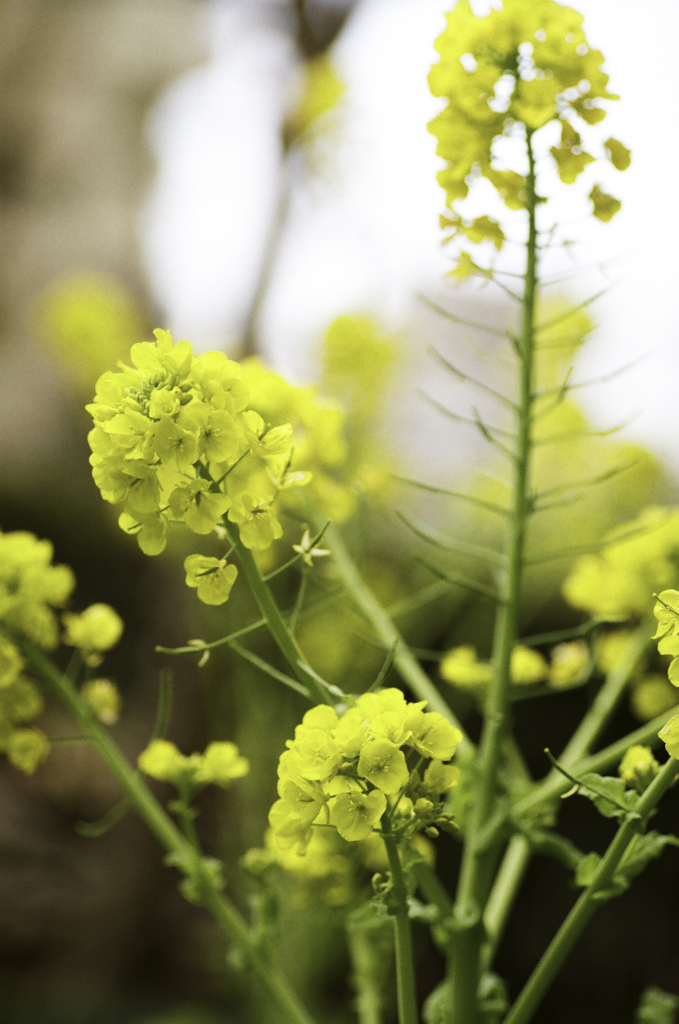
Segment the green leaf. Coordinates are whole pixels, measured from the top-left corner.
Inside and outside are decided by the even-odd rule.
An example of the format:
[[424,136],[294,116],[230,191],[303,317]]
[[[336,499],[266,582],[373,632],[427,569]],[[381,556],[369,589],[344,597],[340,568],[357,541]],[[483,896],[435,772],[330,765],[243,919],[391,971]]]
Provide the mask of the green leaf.
[[656,831],[652,831],[638,837],[624,858],[616,875],[616,879],[622,875],[627,883],[642,872],[651,860],[659,857],[667,845],[679,846],[679,839],[673,835],[665,835]]
[[622,817],[634,810],[639,796],[631,790],[627,790],[625,780],[618,778],[601,776],[596,773],[588,773],[580,779],[580,787],[578,792],[592,801],[599,812],[606,817]]
[[601,857],[596,853],[592,852],[583,857],[579,862],[575,871],[575,884],[582,887],[588,887],[593,881],[601,861]]

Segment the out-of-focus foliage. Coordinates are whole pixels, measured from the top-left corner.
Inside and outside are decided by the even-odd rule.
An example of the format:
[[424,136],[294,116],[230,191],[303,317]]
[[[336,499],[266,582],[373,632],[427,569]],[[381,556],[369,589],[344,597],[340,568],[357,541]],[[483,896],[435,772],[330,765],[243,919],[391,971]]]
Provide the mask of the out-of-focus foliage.
[[131,346],[144,337],[147,327],[144,314],[128,290],[124,289],[112,278],[103,275],[83,274],[58,280],[42,293],[36,307],[37,333],[59,362],[67,381],[79,394],[90,395],[98,377],[128,355]]
[[640,617],[648,613],[649,595],[675,581],[679,562],[679,511],[659,508],[644,509],[636,520],[618,528],[608,535],[609,545],[600,553],[580,557],[564,584],[564,594],[569,603],[587,611],[593,616],[607,616]]
[[289,143],[301,140],[316,130],[318,125],[337,105],[346,90],[328,54],[324,53],[307,61],[304,66],[304,78],[301,94],[295,108],[291,111],[286,120],[284,135]]

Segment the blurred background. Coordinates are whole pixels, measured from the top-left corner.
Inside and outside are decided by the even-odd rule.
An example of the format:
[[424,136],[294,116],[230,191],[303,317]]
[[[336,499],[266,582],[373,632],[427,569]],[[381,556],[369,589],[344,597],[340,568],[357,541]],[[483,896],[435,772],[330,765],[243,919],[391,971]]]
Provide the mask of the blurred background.
[[[490,335],[445,319],[430,304],[498,328],[514,315],[504,294],[472,284],[454,289],[443,280],[451,263],[440,243],[438,161],[426,123],[439,109],[425,82],[449,5],[440,0],[0,0],[0,381],[0,528],[28,529],[55,542],[56,559],[74,565],[79,583],[76,605],[108,600],[126,619],[126,638],[109,665],[127,701],[118,737],[132,757],[145,745],[153,718],[161,659],[152,646],[220,635],[252,614],[246,598],[224,618],[197,607],[181,581],[181,543],[159,559],[144,559],[102,502],[89,474],[86,412],[95,379],[156,326],[167,327],[202,351],[220,347],[235,358],[258,356],[299,386],[317,383],[325,397],[346,405],[350,457],[335,483],[345,497],[346,529],[373,588],[391,605],[433,580],[412,558],[417,542],[393,515],[397,508],[463,535],[491,528],[463,511],[388,482],[392,471],[442,486],[488,488],[497,468],[476,433],[442,415],[419,392],[466,416],[476,399],[427,352],[432,344],[464,369],[501,388],[507,374],[501,351]],[[650,0],[643,13],[630,1],[582,0],[590,44],[603,49],[616,103],[605,126],[633,152],[627,173],[596,171],[558,207],[569,245],[548,268],[567,277],[552,302],[578,302],[609,288],[566,335],[563,363],[543,368],[556,381],[577,353],[575,379],[581,382],[634,362],[632,369],[578,395],[568,414],[595,431],[625,423],[611,438],[594,437],[546,455],[537,472],[593,475],[627,459],[635,467],[587,498],[576,517],[554,514],[542,529],[590,540],[650,503],[676,501],[679,427],[675,236],[679,227],[674,65],[679,12],[673,0]],[[0,997],[9,1024],[214,1024],[218,1021],[268,1022],[267,1009],[247,1001],[245,983],[200,912],[183,903],[152,839],[129,817],[102,839],[86,840],[72,826],[103,815],[117,796],[103,771],[82,750],[54,753],[31,780],[4,766],[0,778]],[[226,654],[198,672],[195,663],[172,663],[177,690],[171,736],[188,752],[212,737],[235,739],[257,767],[239,789],[203,807],[204,838],[228,861],[227,875],[243,908],[254,893],[236,863],[247,848],[261,845],[280,750],[303,710],[295,699]],[[678,899],[670,852],[629,895],[608,907],[584,939],[536,1022],[632,1020],[632,1006],[648,980],[672,989],[679,952],[674,935]],[[283,879],[275,894],[293,934],[286,965],[323,1022],[352,1020],[341,911],[318,892],[310,896]],[[301,641],[319,669],[356,692],[368,685],[382,657],[348,607],[326,606],[305,620]],[[486,654],[490,609],[466,593],[441,587],[402,623],[414,645],[438,652],[471,637]],[[539,864],[527,884],[530,927],[509,936],[499,966],[516,990],[570,899],[560,868]],[[529,579],[524,624],[530,633],[574,623],[559,590],[566,563]],[[584,695],[562,694],[560,711],[522,711],[526,739],[539,732],[532,767],[540,774],[545,729],[556,747],[581,712]],[[596,179],[624,202],[610,226],[585,218],[582,199]],[[663,892],[662,908],[641,918],[633,944],[619,922],[633,901],[655,900]],[[436,983],[442,965],[422,937],[423,984]],[[601,827],[598,820],[568,809],[573,838]],[[595,960],[599,979],[585,993],[578,972]],[[46,732],[67,729],[56,708],[48,708]],[[439,853],[446,871],[455,868],[453,841]],[[473,708],[454,696],[472,729]],[[624,708],[617,729],[635,725]]]

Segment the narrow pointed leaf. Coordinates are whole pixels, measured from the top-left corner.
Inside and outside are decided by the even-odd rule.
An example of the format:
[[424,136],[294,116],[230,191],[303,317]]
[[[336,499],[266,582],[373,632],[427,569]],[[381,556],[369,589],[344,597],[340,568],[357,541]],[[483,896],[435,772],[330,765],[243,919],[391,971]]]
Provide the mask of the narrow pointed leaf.
[[398,516],[405,525],[424,541],[442,549],[461,553],[482,559],[496,566],[506,566],[506,557],[502,553],[490,548],[465,541],[447,537],[434,529],[423,525],[417,525],[409,520],[403,513],[397,512]]
[[424,483],[396,475],[394,478],[399,481],[422,490],[430,492],[444,495],[462,500],[505,517],[510,517],[510,510],[474,496]]
[[472,384],[481,390],[491,395],[511,409],[516,410],[516,403],[504,395],[473,377],[465,373],[451,363],[440,353],[433,346],[429,346],[429,351],[442,365],[461,381]]
[[416,560],[436,575],[454,585],[459,586],[472,591],[490,599],[497,603],[501,603],[501,599],[496,591],[476,581],[471,580],[457,573],[448,571],[436,566],[421,558],[417,558]]

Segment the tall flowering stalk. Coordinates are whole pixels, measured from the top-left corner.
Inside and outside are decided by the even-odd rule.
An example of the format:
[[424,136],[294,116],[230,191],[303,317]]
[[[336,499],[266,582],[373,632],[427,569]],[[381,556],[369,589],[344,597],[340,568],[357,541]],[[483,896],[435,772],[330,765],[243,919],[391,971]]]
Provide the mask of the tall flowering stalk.
[[[492,655],[492,675],[485,702],[483,730],[478,754],[479,784],[468,829],[454,910],[455,929],[451,947],[451,1020],[456,1024],[472,1024],[476,1020],[484,943],[483,912],[492,886],[492,872],[502,841],[481,842],[497,810],[502,746],[508,735],[510,664],[517,641],[528,523],[541,505],[530,480],[534,425],[545,399],[536,392],[534,366],[539,335],[538,308],[540,234],[538,216],[545,199],[537,191],[543,152],[559,126],[559,141],[548,149],[562,182],[572,184],[595,158],[583,148],[583,134],[606,117],[600,102],[618,98],[607,90],[608,76],[602,71],[603,55],[587,45],[580,14],[551,0],[507,0],[485,18],[475,18],[466,0],[461,0],[447,17],[447,29],[436,43],[441,59],[429,75],[432,94],[446,98],[446,106],[430,125],[447,166],[438,174],[450,209],[441,224],[451,231],[448,240],[465,239],[481,252],[475,259],[466,249],[459,252],[452,274],[458,281],[476,275],[496,282],[506,291],[507,275],[486,261],[489,247],[500,253],[506,244],[505,232],[499,221],[486,215],[470,219],[464,216],[464,200],[482,178],[492,186],[508,209],[524,213],[525,263],[520,294],[521,318],[519,333],[507,335],[516,360],[516,394],[503,400],[512,410],[514,422],[510,440],[499,443],[512,466],[511,500],[506,509],[498,510],[507,523],[500,567],[495,566],[497,610]],[[595,217],[608,221],[620,204],[595,184],[589,195]],[[629,163],[629,152],[616,140],[609,138],[599,152],[621,170]],[[513,167],[508,142],[521,143],[524,156]],[[497,433],[481,424],[484,435],[497,442]]]
[[[347,925],[360,1024],[381,1024],[385,963],[393,942],[399,1024],[418,1024],[420,1010],[411,931],[412,918],[426,922],[447,959],[447,977],[425,1001],[425,1024],[527,1024],[597,906],[622,892],[650,860],[679,839],[646,829],[658,802],[679,773],[679,717],[670,685],[679,686],[679,591],[672,589],[679,559],[679,512],[651,509],[591,547],[527,549],[532,517],[611,474],[538,489],[533,457],[540,421],[564,403],[570,379],[540,391],[535,360],[553,341],[554,319],[540,319],[540,253],[556,236],[548,220],[550,170],[569,186],[607,160],[619,171],[629,165],[629,151],[615,138],[597,139],[610,94],[601,53],[588,47],[580,14],[551,0],[509,0],[482,19],[460,0],[437,44],[441,59],[429,77],[433,93],[447,102],[430,127],[438,139],[448,208],[442,222],[455,249],[454,280],[477,276],[502,288],[520,307],[519,328],[505,334],[516,374],[508,395],[472,380],[511,411],[510,430],[472,420],[511,467],[507,502],[452,491],[502,522],[502,543],[496,549],[416,529],[420,538],[486,561],[489,584],[442,570],[443,586],[467,586],[496,605],[491,660],[482,662],[469,644],[454,649],[441,660],[442,679],[465,689],[483,708],[483,729],[477,750],[428,674],[356,566],[338,529],[379,474],[359,456],[356,488],[340,471],[348,456],[340,409],[320,403],[313,389],[295,388],[253,361],[241,366],[217,351],[196,357],[189,343],[157,329],[154,341],[135,344],[126,363],[100,377],[90,410],[93,477],[105,501],[122,506],[119,524],[149,556],[161,553],[176,529],[211,539],[213,554],[192,553],[184,561],[185,582],[205,605],[220,606],[246,581],[262,617],[218,639],[159,652],[206,657],[224,644],[311,703],[278,761],[278,787],[262,849],[249,850],[241,864],[262,889],[248,922],[228,896],[220,860],[205,855],[195,823],[194,799],[207,786],[229,787],[249,772],[249,762],[231,741],[219,740],[187,755],[166,738],[172,683],[162,674],[157,717],[150,740],[133,767],[108,732],[121,713],[121,694],[99,669],[124,628],[115,610],[97,603],[79,614],[68,607],[75,580],[68,567],[52,565],[52,545],[27,533],[0,534],[0,745],[14,766],[30,775],[42,766],[53,743],[90,742],[119,784],[125,797],[100,821],[79,826],[84,835],[101,835],[133,807],[161,843],[185,898],[208,909],[286,1022],[313,1024],[311,1016],[273,962],[266,890],[272,866],[321,885],[333,907],[352,906]],[[317,561],[330,556],[332,576],[365,619],[387,657],[367,693],[353,694],[327,682],[310,664],[296,633]],[[512,1006],[491,965],[532,851],[546,852],[564,862],[583,891]],[[510,728],[512,686],[527,696],[583,685],[598,671],[604,680],[567,746],[542,782],[531,780]],[[579,556],[564,586],[564,597],[591,618],[570,630],[519,638],[525,568],[568,555]],[[659,654],[672,657],[668,680],[636,678],[635,697],[648,723],[600,751],[595,746],[650,642],[649,596],[655,590]],[[557,797],[577,792],[618,825],[605,855],[581,851],[553,829]],[[342,317],[331,331],[339,376],[350,379],[374,340],[365,322]],[[455,898],[434,871],[431,844],[443,830],[464,841]],[[35,724],[43,709],[42,692],[30,673],[62,700],[78,729],[74,736],[47,737]],[[266,625],[288,665],[284,672],[241,644],[244,638]],[[607,222],[621,205],[593,179],[585,200],[596,218]],[[294,608],[281,610],[272,580],[297,569],[301,577]],[[467,198],[480,184],[493,190],[497,215],[468,216]],[[520,274],[502,268],[508,231],[524,249]],[[405,600],[411,611],[442,593],[439,583]],[[74,650],[65,673],[49,657],[60,641]],[[174,788],[164,808],[143,776]],[[670,756],[661,766],[649,748],[660,736]],[[392,667],[415,700],[385,683]],[[263,567],[280,541],[288,556]],[[365,869],[372,873],[373,899],[365,900]],[[624,622],[635,628],[611,629],[591,644],[602,628]],[[618,777],[598,774],[617,766]]]

